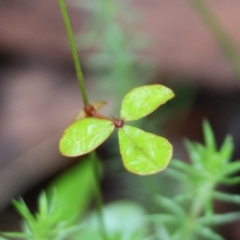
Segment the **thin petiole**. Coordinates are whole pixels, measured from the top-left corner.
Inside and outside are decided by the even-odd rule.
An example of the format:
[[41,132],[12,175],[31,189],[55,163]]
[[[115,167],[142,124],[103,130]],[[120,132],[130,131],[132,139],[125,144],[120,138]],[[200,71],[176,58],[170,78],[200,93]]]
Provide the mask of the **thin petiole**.
[[[76,71],[77,77],[81,92],[83,101],[85,108],[89,107],[89,103],[86,89],[82,72],[78,56],[76,45],[73,34],[71,25],[66,7],[64,0],[58,0],[61,10],[67,33],[69,42],[70,45],[73,58]],[[99,223],[101,231],[102,239],[104,240],[108,240],[104,220],[102,208],[103,204],[102,200],[102,196],[100,184],[100,179],[98,167],[97,157],[95,152],[94,151],[89,154],[91,154],[92,162],[92,168],[95,180],[96,187],[96,191],[97,209]]]

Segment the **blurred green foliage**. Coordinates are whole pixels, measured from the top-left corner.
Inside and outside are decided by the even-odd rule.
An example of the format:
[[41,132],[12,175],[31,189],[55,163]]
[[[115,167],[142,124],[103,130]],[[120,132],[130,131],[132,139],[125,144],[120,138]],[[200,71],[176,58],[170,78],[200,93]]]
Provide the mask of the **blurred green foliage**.
[[129,0],[122,1],[100,0],[101,1],[91,0],[89,1],[75,1],[76,5],[87,12],[88,16],[83,33],[78,38],[79,47],[82,51],[87,53],[87,57],[84,61],[85,67],[87,67],[95,80],[95,88],[100,89],[100,93],[105,93],[109,96],[110,94],[114,96],[117,107],[118,100],[122,98],[124,94],[134,87],[144,84],[152,73],[151,68],[147,61],[139,60],[139,54],[144,51],[149,42],[149,38],[136,30],[140,21],[139,14],[129,6]]
[[[203,240],[207,239],[220,240],[224,238],[214,231],[215,227],[221,225],[229,223],[240,219],[240,212],[215,213],[213,203],[215,199],[224,202],[240,204],[240,196],[219,191],[216,187],[220,184],[236,184],[240,182],[240,178],[233,175],[240,170],[240,161],[235,161],[231,162],[231,156],[234,148],[231,137],[227,137],[219,150],[217,149],[215,139],[209,123],[204,121],[204,129],[205,145],[188,141],[186,143],[187,148],[191,162],[190,164],[184,162],[180,160],[173,160],[169,167],[165,172],[169,179],[175,179],[178,184],[183,185],[174,196],[161,195],[157,191],[148,196],[150,202],[154,198],[155,212],[150,214],[141,206],[135,202],[125,201],[117,201],[105,206],[103,211],[104,217],[104,222],[108,240],[149,240],[153,239],[176,240]],[[22,216],[24,220],[22,232],[16,233],[2,233],[5,238],[18,238],[36,240],[53,240],[64,239],[79,240],[92,239],[101,240],[101,230],[97,215],[94,211],[86,215],[86,213],[94,187],[90,170],[89,159],[86,158],[83,162],[81,160],[78,165],[58,177],[52,184],[48,190],[49,194],[43,193],[39,196],[38,210],[36,214],[31,213],[23,200],[13,202],[16,209]],[[160,183],[156,182],[153,184],[157,185]]]
[[218,45],[223,55],[230,65],[238,81],[239,79],[240,81],[240,50],[236,43],[232,38],[230,33],[221,22],[214,12],[211,9],[211,8],[208,3],[207,4],[205,0],[188,0],[189,5],[191,5],[204,23],[205,25],[211,33]]
[[24,239],[46,240],[61,239],[65,239],[66,236],[75,229],[73,225],[76,221],[76,219],[82,218],[88,207],[94,191],[95,191],[95,182],[92,170],[92,166],[90,157],[86,157],[54,180],[45,192],[40,194],[38,202],[38,210],[36,214],[32,214],[26,205],[23,200],[13,201],[13,205],[23,218],[25,220],[23,226],[23,233],[5,233],[4,236],[9,237],[16,237]]
[[[220,240],[224,238],[214,231],[217,226],[240,219],[240,212],[234,212],[219,214],[215,212],[213,204],[214,200],[230,203],[240,204],[240,196],[219,191],[216,187],[220,184],[234,185],[240,183],[240,178],[234,176],[240,169],[240,161],[231,161],[231,156],[234,148],[231,137],[227,137],[218,151],[214,136],[209,124],[205,121],[204,126],[205,145],[188,141],[186,145],[191,163],[189,164],[179,160],[174,160],[161,178],[155,177],[148,177],[148,184],[143,177],[139,191],[131,191],[137,201],[144,195],[149,206],[145,208],[136,202],[124,201],[116,201],[104,207],[104,222],[108,236],[108,240],[149,240],[153,239],[176,240],[203,240],[207,239]],[[137,85],[142,85],[152,74],[152,68],[147,64],[138,60],[138,53],[144,50],[148,40],[146,36],[134,34],[133,38],[131,31],[139,20],[137,14],[131,10],[124,11],[127,1],[92,0],[90,1],[76,1],[80,8],[84,8],[88,11],[89,15],[85,33],[79,37],[80,48],[91,53],[87,59],[86,65],[95,78],[96,87],[107,94],[111,93],[117,97],[122,97],[125,92]],[[101,230],[95,210],[88,212],[95,187],[90,162],[88,157],[58,177],[46,191],[39,196],[37,213],[32,214],[23,200],[13,201],[14,206],[24,220],[21,232],[2,233],[1,239],[18,238],[36,240],[50,240],[64,239],[79,240],[92,239],[101,240]],[[132,178],[128,176],[125,181],[126,186],[131,185]],[[240,55],[234,58],[232,64],[235,69]],[[226,47],[220,41],[220,47]],[[126,25],[130,26],[127,32]],[[125,22],[118,21],[123,18]],[[206,16],[212,17],[212,13]],[[175,184],[175,189],[171,188]]]
[[186,141],[186,145],[191,162],[191,165],[179,160],[173,160],[169,169],[165,172],[180,183],[186,188],[186,192],[180,192],[171,199],[161,196],[157,196],[157,202],[163,211],[161,214],[152,215],[152,220],[157,226],[160,225],[162,230],[158,235],[159,239],[173,240],[198,239],[206,239],[219,240],[223,238],[211,229],[216,226],[224,224],[240,219],[240,212],[217,214],[214,211],[213,201],[217,199],[221,201],[240,204],[240,196],[221,192],[216,189],[219,184],[236,184],[240,182],[240,178],[233,175],[240,170],[240,161],[230,162],[234,147],[230,136],[227,136],[219,151],[217,149],[215,139],[209,123],[205,121],[203,125],[204,131],[205,145]]

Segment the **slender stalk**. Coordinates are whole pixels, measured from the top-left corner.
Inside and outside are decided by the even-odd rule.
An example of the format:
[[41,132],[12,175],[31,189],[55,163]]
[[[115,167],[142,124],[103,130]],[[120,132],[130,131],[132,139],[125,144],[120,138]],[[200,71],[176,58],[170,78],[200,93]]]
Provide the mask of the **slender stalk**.
[[98,221],[99,223],[102,236],[102,239],[107,240],[108,240],[106,228],[102,209],[103,203],[102,197],[101,188],[99,180],[100,178],[99,167],[97,159],[96,152],[94,151],[93,150],[90,154],[90,155],[92,162],[94,176],[95,180],[96,187],[96,191],[97,209]]
[[80,88],[80,89],[82,96],[83,101],[85,108],[89,103],[85,85],[81,68],[78,56],[76,45],[71,25],[66,7],[64,0],[58,0],[59,4],[62,14],[66,29],[70,46],[74,63],[78,81]]
[[210,31],[218,44],[223,54],[230,64],[238,80],[240,80],[240,50],[234,42],[230,35],[220,22],[214,13],[209,7],[204,0],[187,0],[189,3],[194,9],[198,14],[206,26]]
[[[86,108],[89,104],[87,93],[81,68],[79,60],[75,41],[72,29],[67,10],[64,0],[58,0],[61,10],[67,33],[69,42],[71,49],[78,81],[84,104]],[[102,208],[103,204],[102,197],[100,182],[100,177],[97,158],[95,150],[89,154],[91,155],[90,156],[92,161],[92,168],[96,186],[96,190],[97,210],[99,223],[102,236],[102,240],[108,240],[105,225]]]

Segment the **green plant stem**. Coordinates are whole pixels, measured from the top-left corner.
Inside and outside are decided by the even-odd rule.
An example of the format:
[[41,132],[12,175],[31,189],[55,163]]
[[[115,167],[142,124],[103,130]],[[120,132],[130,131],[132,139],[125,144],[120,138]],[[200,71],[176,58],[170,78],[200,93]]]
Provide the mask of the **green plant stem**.
[[223,54],[230,64],[238,80],[240,81],[240,51],[229,34],[220,22],[214,13],[209,7],[204,0],[187,0],[189,3],[199,15],[206,26],[210,31],[218,44]]
[[[78,81],[84,104],[86,108],[89,104],[87,93],[85,85],[81,68],[79,60],[75,41],[72,29],[67,10],[64,0],[58,0],[61,10],[67,33],[69,42],[71,49]],[[96,187],[96,188],[97,210],[99,223],[103,240],[108,240],[105,225],[102,208],[103,204],[102,197],[100,182],[100,178],[96,153],[95,151],[94,151],[90,153],[90,154],[92,161],[92,166]]]
[[99,180],[100,179],[99,166],[97,159],[96,152],[94,151],[90,153],[93,169],[94,176],[95,180],[96,187],[96,191],[97,209],[98,221],[99,223],[102,236],[102,239],[107,240],[108,240],[106,228],[102,209],[103,203],[102,197],[101,188]]
[[89,103],[88,98],[84,81],[80,63],[79,60],[77,50],[71,25],[66,7],[64,0],[58,0],[59,4],[62,14],[66,29],[70,46],[74,63],[78,81],[80,88],[80,89],[82,96],[83,101],[85,108]]

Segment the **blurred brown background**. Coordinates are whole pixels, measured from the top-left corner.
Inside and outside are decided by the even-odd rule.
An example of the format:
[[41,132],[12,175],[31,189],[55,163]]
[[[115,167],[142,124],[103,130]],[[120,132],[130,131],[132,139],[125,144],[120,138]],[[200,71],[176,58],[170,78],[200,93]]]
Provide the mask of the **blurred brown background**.
[[[25,193],[73,162],[74,160],[61,157],[58,151],[58,140],[64,129],[71,121],[76,112],[82,105],[74,70],[73,63],[60,10],[57,1],[51,0],[32,1],[28,0],[0,0],[0,89],[1,93],[0,116],[0,210],[6,209],[12,198]],[[183,138],[188,137],[196,140],[201,139],[201,123],[203,118],[209,118],[220,143],[227,133],[233,134],[236,146],[235,157],[240,158],[240,137],[239,81],[236,77],[229,63],[224,56],[212,35],[193,8],[185,0],[136,0],[134,1],[125,1],[125,11],[120,12],[118,17],[120,22],[134,10],[140,15],[136,25],[130,26],[125,26],[128,31],[144,33],[150,39],[144,50],[138,54],[139,61],[146,61],[154,67],[154,72],[147,82],[151,83],[155,82],[169,84],[176,93],[176,106],[171,114],[175,118],[164,125],[167,133],[175,143],[180,145]],[[238,48],[240,50],[240,0],[207,0],[208,4]],[[94,50],[84,50],[79,40],[80,58],[90,96],[95,100],[103,99],[113,101],[124,95],[116,96],[116,92],[103,95],[101,91],[101,83],[97,82],[97,77],[92,75],[93,70],[86,66],[85,61]],[[74,31],[78,37],[84,34],[86,21],[91,14],[89,8],[74,1],[68,0],[67,4]],[[7,215],[3,212],[0,223],[4,224]],[[233,239],[239,239],[240,232],[235,234]],[[108,82],[109,90],[115,83]],[[111,106],[105,111],[111,115]],[[118,79],[122,85],[126,84],[123,79]],[[133,85],[138,86],[138,81],[133,81]],[[175,155],[179,153],[177,146]]]

